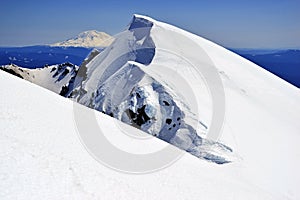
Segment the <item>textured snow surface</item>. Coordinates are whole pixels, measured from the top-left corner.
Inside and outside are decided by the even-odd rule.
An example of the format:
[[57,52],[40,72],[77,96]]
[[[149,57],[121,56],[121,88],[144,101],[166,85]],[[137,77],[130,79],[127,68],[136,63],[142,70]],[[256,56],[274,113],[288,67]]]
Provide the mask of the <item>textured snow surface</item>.
[[79,34],[77,37],[68,39],[68,40],[62,42],[58,42],[51,45],[52,46],[64,46],[83,47],[105,47],[110,45],[113,41],[114,40],[113,37],[104,32],[100,32],[95,30],[89,30],[91,31],[86,31]]
[[[298,199],[300,195],[298,188],[300,180],[297,171],[300,167],[298,158],[299,154],[298,142],[300,138],[298,134],[287,132],[279,133],[260,131],[260,126],[256,125],[257,131],[252,132],[246,127],[243,132],[233,132],[226,128],[226,136],[231,135],[239,145],[239,151],[243,156],[242,161],[223,165],[217,165],[202,161],[187,153],[175,164],[159,172],[141,175],[132,175],[120,173],[107,168],[95,161],[82,145],[76,131],[73,119],[72,102],[51,92],[4,72],[0,71],[0,89],[2,98],[0,100],[0,158],[1,162],[0,169],[0,199],[7,199],[128,199],[265,199]],[[115,119],[96,112],[99,124],[103,123],[108,129]],[[163,146],[164,142],[158,139],[153,138],[153,143],[159,146]],[[245,123],[242,117],[238,123]],[[275,124],[276,128],[281,126]]]

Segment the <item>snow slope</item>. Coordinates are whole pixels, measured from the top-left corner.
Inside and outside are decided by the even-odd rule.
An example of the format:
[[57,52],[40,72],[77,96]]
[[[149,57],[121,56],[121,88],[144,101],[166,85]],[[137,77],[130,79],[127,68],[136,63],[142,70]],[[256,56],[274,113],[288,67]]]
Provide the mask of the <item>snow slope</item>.
[[[300,195],[297,187],[300,181],[298,172],[299,166],[299,150],[298,145],[299,135],[286,132],[280,134],[272,132],[264,133],[271,137],[272,142],[261,135],[260,126],[256,126],[257,130],[250,135],[247,127],[241,132],[226,132],[226,134],[234,134],[236,140],[240,145],[238,151],[243,154],[243,161],[223,165],[217,165],[202,161],[187,153],[178,161],[168,168],[154,173],[139,175],[124,174],[105,167],[92,158],[80,142],[73,119],[73,103],[66,99],[35,85],[4,72],[0,71],[0,89],[2,98],[0,100],[0,158],[1,162],[0,169],[0,199],[7,199],[132,199],[244,199],[298,199]],[[97,119],[113,132],[114,119],[96,111]],[[152,145],[164,146],[164,142],[154,137],[151,141]],[[242,117],[239,123],[245,123]],[[139,129],[133,129],[138,133]],[[91,112],[95,112],[86,108]]]
[[61,64],[47,66],[40,68],[33,69],[23,68],[13,64],[9,65],[0,66],[0,70],[2,70],[17,76],[28,81],[36,84],[52,91],[58,94],[60,94],[61,90],[62,90],[63,86],[68,85],[72,77],[76,75],[78,68],[79,67],[70,63],[63,63]]
[[71,38],[67,40],[62,42],[58,42],[51,45],[52,46],[64,46],[83,47],[105,47],[110,45],[114,39],[113,38],[113,37],[104,32],[100,32],[95,30],[89,30],[91,31],[86,31],[81,33],[77,36],[73,38]]

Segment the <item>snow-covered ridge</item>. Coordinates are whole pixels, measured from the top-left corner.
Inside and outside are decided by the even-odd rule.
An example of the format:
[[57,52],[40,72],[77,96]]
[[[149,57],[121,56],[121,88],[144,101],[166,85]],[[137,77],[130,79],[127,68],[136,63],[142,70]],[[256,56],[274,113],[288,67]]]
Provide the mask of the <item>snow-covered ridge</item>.
[[[182,60],[177,60],[164,52],[157,52],[157,47],[160,48],[160,43],[152,39],[157,36],[152,33],[160,23],[150,18],[138,15],[134,15],[133,19],[128,26],[128,30],[118,35],[113,43],[87,64],[86,68],[82,69],[84,76],[79,76],[77,80],[74,88],[68,97],[79,103],[109,115],[187,151],[196,156],[217,163],[226,163],[233,159],[232,151],[230,148],[218,143],[212,143],[199,136],[207,133],[206,121],[208,117],[204,116],[200,119],[194,119],[195,111],[181,97],[183,91],[170,87],[168,80],[157,76],[146,69],[156,69],[158,65],[163,65],[172,69],[173,64],[180,62],[184,65],[188,65]],[[160,57],[171,58],[168,62],[164,61],[159,63],[154,63],[156,57]],[[162,33],[159,37],[165,39],[169,37]],[[167,73],[159,70],[160,75]],[[188,69],[189,66],[182,66]]]
[[[242,98],[246,94],[250,95],[259,102],[264,109],[271,107],[281,107],[277,102],[270,103],[275,96],[283,101],[290,103],[296,107],[297,103],[285,96],[294,96],[299,100],[299,90],[277,77],[235,54],[207,40],[173,26],[139,15],[134,16],[126,31],[118,35],[113,43],[87,64],[82,77],[78,78],[78,83],[69,96],[79,103],[107,114],[157,137],[191,153],[195,156],[219,163],[227,162],[233,159],[231,149],[221,144],[214,144],[204,139],[210,127],[211,111],[211,100],[204,82],[200,77],[195,77],[196,71],[182,57],[186,58],[197,66],[210,66],[214,64],[224,86],[227,104],[237,100],[228,95],[233,91],[240,93]],[[182,83],[167,76],[169,72],[162,69],[175,70],[186,80],[197,97],[199,110],[193,110],[189,104],[181,98],[184,91],[180,91]],[[274,87],[279,89],[283,93],[261,96],[261,91],[268,88],[272,91]],[[202,59],[207,53],[212,61]],[[296,126],[296,113],[291,119]],[[196,120],[194,116],[198,111],[200,116]],[[211,80],[213,85],[215,80]],[[195,119],[198,123],[194,124]]]
[[58,94],[62,91],[63,86],[69,84],[71,78],[77,74],[78,66],[74,65],[70,63],[63,63],[61,64],[47,66],[40,68],[33,69],[23,68],[13,64],[10,65],[0,66],[0,70],[2,70],[28,81],[50,90]]
[[50,46],[65,46],[84,47],[104,47],[108,46],[113,42],[114,38],[108,34],[104,32],[100,32],[95,30],[89,30],[91,31],[86,31],[81,33],[77,36],[73,38],[71,38],[65,41],[55,43]]

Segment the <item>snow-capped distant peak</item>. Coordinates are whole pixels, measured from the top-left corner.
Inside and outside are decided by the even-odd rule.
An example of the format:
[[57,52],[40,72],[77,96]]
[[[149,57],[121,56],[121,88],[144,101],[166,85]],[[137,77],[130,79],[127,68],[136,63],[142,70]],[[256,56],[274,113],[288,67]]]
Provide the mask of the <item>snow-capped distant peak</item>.
[[104,32],[100,32],[95,30],[88,30],[90,31],[85,31],[79,34],[78,37],[79,38],[88,38],[93,39],[94,37],[98,37],[104,39],[108,38],[111,36],[109,35],[108,34]]
[[66,46],[85,47],[105,47],[110,45],[114,39],[113,37],[108,34],[104,32],[100,32],[95,30],[88,30],[90,31],[85,31],[81,33],[77,36],[73,38],[71,38],[67,40],[62,42],[58,42],[51,45],[52,46]]

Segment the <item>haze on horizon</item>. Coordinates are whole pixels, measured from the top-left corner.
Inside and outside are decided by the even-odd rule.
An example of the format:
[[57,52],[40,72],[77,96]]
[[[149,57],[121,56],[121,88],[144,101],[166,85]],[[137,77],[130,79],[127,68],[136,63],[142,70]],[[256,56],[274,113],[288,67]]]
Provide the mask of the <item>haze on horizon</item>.
[[272,0],[261,1],[257,0],[249,1],[237,1],[233,0],[227,1],[194,1],[190,0],[182,1],[160,1],[156,0],[148,1],[127,0],[121,1],[116,0],[104,1],[95,0],[85,1],[84,0],[72,1],[63,0],[59,1],[40,1],[30,0],[26,1],[8,0],[2,0],[0,3],[0,23],[1,27],[0,36],[0,46],[25,46],[41,44],[50,44],[55,42],[62,41],[77,35],[82,31],[91,30],[103,31],[113,35],[123,30],[130,21],[134,13],[142,14],[174,25],[211,40],[225,47],[240,48],[300,48],[300,1],[287,0],[287,1]]

